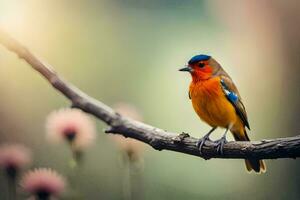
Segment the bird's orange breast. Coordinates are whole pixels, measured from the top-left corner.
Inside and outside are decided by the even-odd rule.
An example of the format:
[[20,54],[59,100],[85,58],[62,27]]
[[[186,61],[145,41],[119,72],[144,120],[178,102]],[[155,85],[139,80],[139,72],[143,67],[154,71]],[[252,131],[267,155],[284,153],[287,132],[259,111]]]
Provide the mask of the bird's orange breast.
[[227,128],[230,124],[234,124],[237,120],[237,116],[234,108],[225,96],[220,84],[220,77],[215,77],[207,80],[203,80],[191,83],[190,86],[190,90],[189,90],[192,103],[194,109],[200,118],[211,126],[216,128],[217,126]]

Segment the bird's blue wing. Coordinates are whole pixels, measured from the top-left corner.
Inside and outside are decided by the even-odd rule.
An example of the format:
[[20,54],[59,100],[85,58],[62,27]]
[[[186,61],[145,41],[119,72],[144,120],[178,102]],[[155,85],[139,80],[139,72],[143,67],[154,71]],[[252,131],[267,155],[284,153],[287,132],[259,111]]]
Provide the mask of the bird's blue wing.
[[236,88],[236,87],[230,78],[224,77],[222,78],[221,79],[221,86],[224,93],[229,102],[233,105],[236,111],[236,112],[242,121],[245,126],[249,129],[251,129],[250,128],[246,112],[245,108],[241,100],[241,98]]

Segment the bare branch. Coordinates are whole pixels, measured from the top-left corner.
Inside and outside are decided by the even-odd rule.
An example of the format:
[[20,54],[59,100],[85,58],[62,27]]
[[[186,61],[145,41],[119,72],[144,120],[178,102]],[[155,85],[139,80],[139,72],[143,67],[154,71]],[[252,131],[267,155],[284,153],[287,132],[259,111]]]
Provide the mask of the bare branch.
[[201,156],[197,147],[196,148],[197,139],[186,134],[178,134],[166,131],[120,115],[111,108],[103,103],[92,98],[71,84],[64,80],[47,64],[41,61],[38,57],[31,53],[28,49],[0,29],[0,43],[9,50],[15,53],[21,58],[25,60],[29,65],[47,79],[49,83],[71,101],[72,106],[80,109],[95,116],[99,119],[106,123],[109,127],[106,132],[111,133],[121,134],[127,137],[134,138],[150,145],[155,149],[160,150],[164,149],[183,153],[201,157],[205,159],[214,158],[231,158],[240,159],[244,158],[251,159],[251,158],[260,159],[291,158],[300,157],[300,136],[291,137],[249,142],[230,142],[224,145],[224,154],[220,155],[216,149],[216,143],[209,141],[206,142]]

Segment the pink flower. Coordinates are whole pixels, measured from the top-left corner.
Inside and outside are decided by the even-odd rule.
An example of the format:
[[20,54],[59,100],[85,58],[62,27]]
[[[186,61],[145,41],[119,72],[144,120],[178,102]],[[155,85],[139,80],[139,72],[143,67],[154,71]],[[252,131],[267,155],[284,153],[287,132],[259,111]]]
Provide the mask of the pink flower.
[[21,169],[30,164],[31,160],[31,153],[29,149],[22,145],[16,144],[5,144],[0,147],[0,167],[4,169],[5,169],[8,174],[8,175],[15,176]]
[[[117,145],[120,150],[126,153],[131,161],[136,161],[140,159],[144,147],[143,143],[135,139],[130,138],[126,138],[122,135],[118,135],[111,134],[107,136]],[[114,106],[115,111],[119,113],[124,116],[132,118],[132,119],[142,121],[142,117],[138,110],[132,105],[125,103],[119,103]]]
[[69,142],[75,150],[79,151],[85,148],[91,144],[94,140],[96,133],[95,126],[92,120],[84,112],[80,111],[82,110],[65,108],[66,109],[61,109],[57,111],[52,112],[48,117],[46,123],[47,137],[50,141],[54,142],[58,142],[65,141]]
[[50,169],[44,168],[39,168],[33,170],[26,173],[21,180],[20,184],[23,189],[30,194],[35,196],[40,199],[47,199],[53,196],[57,197],[58,196],[65,190],[65,179],[55,171]]
[[130,161],[137,161],[142,157],[142,153],[144,148],[144,144],[141,142],[135,139],[129,138],[125,138],[124,136],[120,135],[116,135],[110,134],[109,137],[117,146],[119,149],[127,154]]

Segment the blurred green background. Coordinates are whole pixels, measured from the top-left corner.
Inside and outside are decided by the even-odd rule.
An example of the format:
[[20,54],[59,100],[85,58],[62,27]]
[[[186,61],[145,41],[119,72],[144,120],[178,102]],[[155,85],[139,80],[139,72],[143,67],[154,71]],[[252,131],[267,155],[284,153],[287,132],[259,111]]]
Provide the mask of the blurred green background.
[[[219,61],[237,84],[247,109],[251,128],[250,137],[254,140],[299,135],[300,91],[299,73],[300,69],[300,28],[300,4],[298,0],[246,1],[152,0],[103,0],[99,1],[57,0],[48,1],[34,0],[21,1],[15,0],[0,0],[0,26],[53,66],[65,78],[90,95],[109,105],[113,105],[118,102],[128,102],[136,106],[142,114],[146,123],[174,132],[188,132],[198,138],[208,131],[209,127],[200,121],[193,110],[187,95],[190,76],[177,72],[191,56],[202,53],[211,55]],[[151,200],[186,199],[300,199],[300,161],[289,159],[267,160],[268,171],[265,175],[247,174],[242,160],[225,160],[213,159],[207,162],[197,157],[166,151],[158,152],[146,146],[144,154],[144,168],[140,175],[141,199]],[[24,62],[1,46],[0,51],[0,143],[20,142],[30,147],[34,153],[34,166],[50,167],[67,176],[71,174],[68,164],[70,153],[65,145],[54,147],[46,142],[44,124],[47,114],[53,110],[70,105],[69,102],[56,91]],[[120,166],[119,152],[103,132],[105,125],[97,120],[98,136],[96,144],[88,150],[82,171],[74,178],[82,194],[82,199],[122,199],[122,178],[123,170]],[[1,174],[0,181],[0,200],[5,198],[5,181]],[[221,129],[213,137],[220,137]]]

